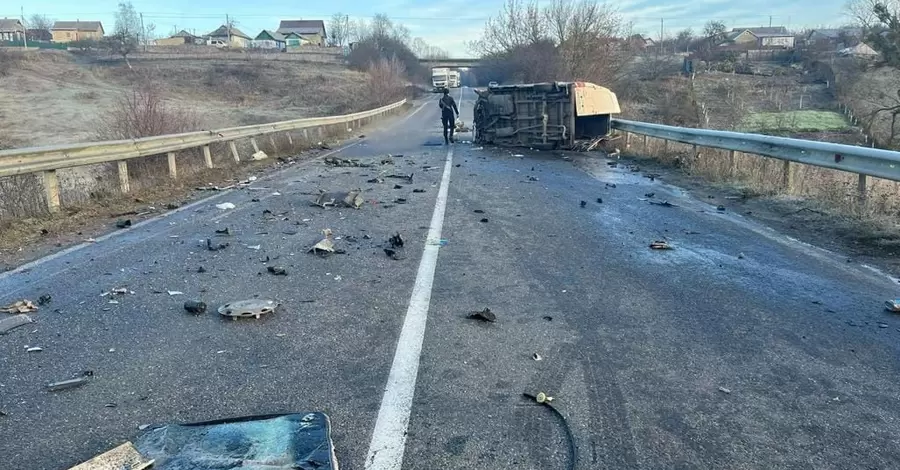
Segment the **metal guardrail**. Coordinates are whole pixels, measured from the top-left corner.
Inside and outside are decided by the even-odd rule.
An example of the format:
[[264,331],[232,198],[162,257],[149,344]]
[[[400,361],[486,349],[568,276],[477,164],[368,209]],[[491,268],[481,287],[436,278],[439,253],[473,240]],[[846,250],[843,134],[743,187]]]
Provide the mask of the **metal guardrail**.
[[858,174],[859,178],[858,189],[862,200],[865,200],[866,184],[866,176],[872,176],[900,182],[900,152],[850,145],[745,133],[704,129],[687,128],[614,119],[611,124],[612,128],[626,133],[626,147],[631,133],[644,136],[644,146],[647,137],[699,146],[729,150],[729,162],[732,172],[734,167],[734,153],[738,152],[775,158],[785,161],[785,184],[790,188],[793,182],[793,173],[792,162],[838,170]]
[[375,117],[395,111],[405,104],[406,99],[396,103],[372,110],[337,116],[306,118],[270,123],[127,140],[73,144],[5,150],[0,151],[0,177],[37,173],[43,173],[43,182],[50,212],[59,211],[59,189],[56,170],[108,162],[118,162],[120,188],[124,193],[129,191],[127,160],[146,156],[168,154],[170,177],[177,177],[176,157],[175,152],[202,147],[206,166],[213,167],[209,145],[215,143],[227,143],[235,161],[240,162],[240,156],[234,143],[236,139],[250,138],[254,149],[259,150],[254,137],[298,130],[303,130],[307,139],[306,130],[340,124],[353,123],[353,129]]

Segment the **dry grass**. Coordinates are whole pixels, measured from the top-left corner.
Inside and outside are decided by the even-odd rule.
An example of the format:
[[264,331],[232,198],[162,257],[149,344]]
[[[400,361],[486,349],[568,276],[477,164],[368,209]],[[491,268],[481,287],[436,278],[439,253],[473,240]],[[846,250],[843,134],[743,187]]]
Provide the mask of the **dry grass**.
[[652,158],[666,164],[679,167],[685,172],[712,182],[726,184],[737,189],[747,197],[762,196],[788,196],[814,200],[819,205],[835,214],[893,225],[896,217],[900,216],[900,183],[878,178],[867,178],[867,201],[861,201],[857,187],[859,177],[855,174],[807,165],[792,163],[794,173],[793,186],[788,189],[785,184],[785,162],[781,160],[739,153],[735,154],[734,166],[730,167],[728,151],[699,147],[695,156],[692,146],[671,142],[665,147],[660,140],[648,138],[647,148],[643,148],[642,138],[632,138],[627,154],[640,158]]

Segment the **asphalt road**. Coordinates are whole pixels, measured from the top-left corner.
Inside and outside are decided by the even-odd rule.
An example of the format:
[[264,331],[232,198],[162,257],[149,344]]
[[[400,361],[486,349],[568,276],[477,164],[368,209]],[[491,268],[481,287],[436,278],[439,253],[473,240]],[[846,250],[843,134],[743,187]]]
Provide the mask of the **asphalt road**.
[[[229,192],[17,271],[0,274],[0,303],[52,294],[52,303],[32,314],[36,322],[0,337],[0,468],[61,470],[142,434],[138,426],[290,411],[320,410],[330,415],[341,469],[365,469],[379,415],[404,417],[402,400],[411,398],[408,419],[389,423],[403,437],[375,436],[374,442],[399,444],[403,469],[781,469],[900,469],[900,384],[897,364],[900,318],[881,311],[883,301],[897,294],[897,282],[841,256],[792,240],[679,189],[593,157],[477,147],[467,143],[453,144],[449,177],[443,178],[449,150],[440,144],[438,109],[431,102],[337,154],[374,162],[374,167],[330,167],[318,160],[293,166],[246,189]],[[229,321],[216,314],[189,316],[180,307],[186,299],[203,299],[211,306],[253,297],[277,299],[281,309],[258,320]],[[317,189],[336,191],[362,187],[366,202],[360,210],[310,207]],[[573,467],[560,420],[521,394],[547,392],[571,429],[578,455]],[[330,227],[345,254],[322,258],[305,252]],[[44,386],[86,370],[94,371],[88,385],[52,394]],[[392,260],[381,251],[385,241],[397,231],[406,239],[406,259]],[[427,238],[436,208],[443,209],[441,243]],[[488,307],[498,315],[496,324],[466,319],[467,313]],[[415,394],[405,398],[392,379],[411,375]],[[400,179],[366,183],[379,174],[414,174],[412,185]],[[427,313],[419,355],[411,329]],[[231,244],[223,251],[207,251],[206,237]],[[471,92],[465,91],[462,118],[471,120]],[[133,292],[111,298],[100,294],[123,285]],[[649,243],[667,239],[673,250],[650,250]],[[285,266],[288,276],[271,276],[266,266]],[[646,193],[675,207],[650,205]],[[416,364],[395,359],[413,351]],[[425,268],[436,251],[433,279]],[[222,201],[235,203],[233,211],[215,208]],[[380,165],[386,154],[396,155],[393,165]],[[446,205],[438,193],[446,179]],[[231,236],[214,234],[227,226]]]

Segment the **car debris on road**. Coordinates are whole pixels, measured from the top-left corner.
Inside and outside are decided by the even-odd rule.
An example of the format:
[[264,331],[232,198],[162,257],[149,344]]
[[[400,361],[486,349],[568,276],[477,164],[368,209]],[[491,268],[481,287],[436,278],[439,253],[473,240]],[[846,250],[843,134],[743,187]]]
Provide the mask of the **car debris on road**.
[[357,209],[360,209],[365,200],[361,195],[362,191],[361,189],[357,189],[346,192],[330,192],[321,191],[313,203],[313,205],[324,208],[331,206],[336,206],[340,205],[344,207],[349,207]]
[[488,322],[496,322],[496,316],[490,309],[486,307],[482,311],[478,311],[472,312],[466,318]]
[[206,244],[208,251],[217,251],[222,250],[226,248],[231,244],[227,243],[218,243],[214,244],[211,239],[206,239]]
[[26,299],[22,299],[24,300],[17,301],[3,307],[0,307],[0,312],[12,314],[20,314],[32,312],[38,310],[38,306],[31,301]]
[[404,241],[399,232],[389,238],[388,242],[388,246],[384,247],[383,250],[387,256],[394,260],[402,260],[406,258],[404,248]]
[[896,313],[900,313],[900,299],[893,299],[885,302],[886,309],[891,312]]
[[116,222],[116,227],[122,229],[127,228],[132,226],[132,222],[131,219],[124,219]]
[[338,157],[327,157],[322,161],[327,165],[338,167],[371,167],[371,164],[363,163],[360,162],[359,159],[346,159]]
[[221,315],[230,317],[234,320],[241,318],[256,317],[254,318],[259,319],[261,315],[274,312],[278,304],[272,300],[251,299],[231,302],[219,307],[218,311]]
[[186,311],[193,314],[197,315],[205,313],[207,310],[207,304],[201,301],[197,301],[189,300],[190,301],[185,301],[183,306]]
[[651,249],[660,250],[669,250],[673,248],[669,243],[665,241],[658,240],[653,242],[649,245]]
[[4,334],[14,329],[27,324],[33,323],[33,319],[29,316],[25,314],[20,314],[0,319],[0,334]]
[[268,266],[267,268],[267,272],[277,276],[285,276],[287,275],[287,271],[284,267],[278,266]]

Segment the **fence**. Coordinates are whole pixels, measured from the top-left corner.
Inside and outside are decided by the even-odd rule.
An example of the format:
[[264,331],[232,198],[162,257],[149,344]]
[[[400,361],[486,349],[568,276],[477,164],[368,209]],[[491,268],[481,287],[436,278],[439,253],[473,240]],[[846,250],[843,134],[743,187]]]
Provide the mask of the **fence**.
[[736,152],[775,158],[783,161],[782,174],[783,185],[789,190],[795,185],[796,162],[798,163],[858,174],[857,192],[859,201],[866,202],[867,176],[877,177],[900,182],[900,152],[858,146],[735,132],[704,129],[695,129],[623,120],[612,120],[612,127],[624,133],[625,145],[627,149],[632,134],[641,135],[643,148],[647,148],[648,138],[660,139],[665,149],[670,141],[692,145],[692,156],[698,155],[698,146],[727,150],[729,154],[727,163],[730,173],[734,173]]
[[339,116],[300,119],[263,124],[127,140],[63,145],[0,151],[0,177],[40,173],[49,211],[58,212],[60,208],[60,197],[57,170],[110,162],[117,162],[119,189],[124,193],[130,192],[128,159],[167,154],[169,178],[178,178],[177,152],[190,149],[201,148],[206,168],[213,168],[213,163],[210,144],[219,143],[227,144],[234,161],[240,163],[241,157],[234,142],[239,139],[249,139],[254,150],[259,151],[256,137],[283,132],[287,134],[288,141],[293,145],[291,131],[302,131],[303,139],[310,140],[310,130],[317,131],[317,138],[325,135],[326,128],[339,125],[343,128],[348,124],[355,129],[378,117],[397,112],[406,102],[406,100],[372,110]]

